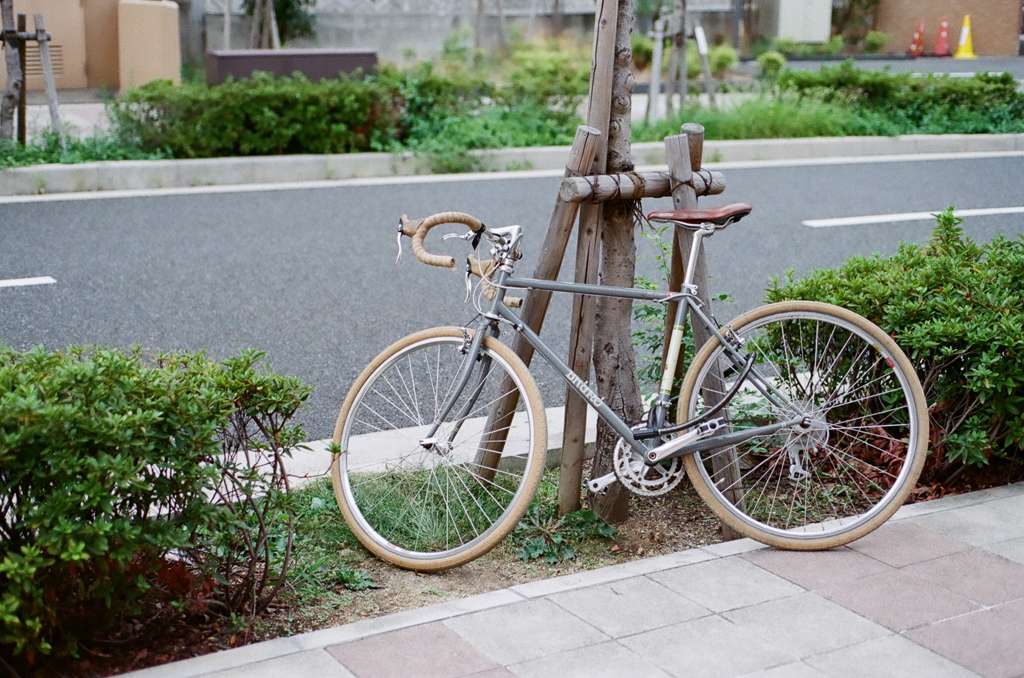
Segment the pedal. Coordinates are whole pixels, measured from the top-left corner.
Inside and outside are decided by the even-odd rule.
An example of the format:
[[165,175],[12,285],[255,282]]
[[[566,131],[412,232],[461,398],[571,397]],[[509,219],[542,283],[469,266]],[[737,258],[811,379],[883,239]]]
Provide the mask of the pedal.
[[618,480],[614,472],[612,472],[598,478],[588,480],[586,484],[588,490],[595,494],[602,494],[607,488]]

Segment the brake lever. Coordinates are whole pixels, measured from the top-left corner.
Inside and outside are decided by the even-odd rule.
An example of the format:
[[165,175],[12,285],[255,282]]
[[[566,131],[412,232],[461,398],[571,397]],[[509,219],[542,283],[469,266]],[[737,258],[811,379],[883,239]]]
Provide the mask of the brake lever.
[[400,219],[398,230],[397,239],[397,243],[398,253],[396,259],[396,266],[399,265],[401,259],[402,253],[402,244],[401,239],[404,234],[403,227]]

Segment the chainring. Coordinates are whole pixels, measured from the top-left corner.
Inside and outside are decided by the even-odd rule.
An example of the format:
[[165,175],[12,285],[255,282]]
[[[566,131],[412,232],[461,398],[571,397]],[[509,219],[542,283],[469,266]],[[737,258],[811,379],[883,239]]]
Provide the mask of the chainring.
[[664,462],[650,466],[644,463],[642,456],[636,452],[620,438],[615,447],[613,455],[613,470],[618,481],[631,492],[638,495],[651,497],[666,494],[677,486],[686,474],[680,458],[674,458]]

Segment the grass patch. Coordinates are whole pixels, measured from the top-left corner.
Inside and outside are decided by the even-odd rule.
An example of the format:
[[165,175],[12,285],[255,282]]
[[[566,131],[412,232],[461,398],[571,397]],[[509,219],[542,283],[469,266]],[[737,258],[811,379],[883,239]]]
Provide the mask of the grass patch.
[[343,603],[347,592],[374,588],[378,585],[367,572],[359,567],[360,562],[371,556],[362,550],[338,509],[331,484],[327,479],[320,479],[294,491],[295,521],[295,545],[293,553],[294,560],[289,577],[289,597],[298,602]]
[[25,146],[9,141],[0,144],[0,169],[4,168],[45,164],[73,164],[87,162],[125,160],[158,159],[168,157],[166,153],[159,151],[145,151],[136,145],[123,142],[110,135],[102,135],[80,138],[65,134],[66,148],[61,146],[59,137],[50,131],[31,140]]

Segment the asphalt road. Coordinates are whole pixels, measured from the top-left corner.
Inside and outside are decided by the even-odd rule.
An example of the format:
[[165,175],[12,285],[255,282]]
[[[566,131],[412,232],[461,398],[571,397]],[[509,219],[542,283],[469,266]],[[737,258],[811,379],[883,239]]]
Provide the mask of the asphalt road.
[[[219,359],[248,346],[265,349],[273,369],[314,383],[317,389],[302,419],[310,439],[329,437],[341,398],[363,365],[392,340],[423,327],[466,322],[474,312],[464,303],[461,274],[421,266],[408,251],[396,267],[395,226],[402,211],[417,217],[444,210],[470,211],[492,226],[519,222],[527,228],[527,248],[519,273],[530,275],[553,204],[559,177],[528,175],[354,183],[326,188],[0,203],[0,280],[52,275],[57,284],[0,288],[0,339],[20,349],[39,344],[55,349],[74,344],[140,345],[152,349],[204,350]],[[725,166],[728,190],[705,204],[744,200],[755,207],[753,215],[712,238],[707,248],[714,292],[730,292],[737,301],[717,308],[720,321],[758,303],[770,276],[839,264],[853,254],[892,253],[900,241],[926,241],[932,228],[929,220],[811,229],[804,220],[962,208],[1019,207],[1024,204],[1024,155],[998,157],[757,167]],[[1024,232],[1024,213],[969,218],[966,231],[981,240]],[[565,344],[567,299],[553,305],[543,336],[557,346]],[[642,242],[640,267],[649,277],[658,274],[651,244]],[[537,374],[552,402],[563,390],[543,370]],[[455,253],[466,244],[450,241],[440,247]],[[668,201],[649,201],[645,210],[664,208]]]

